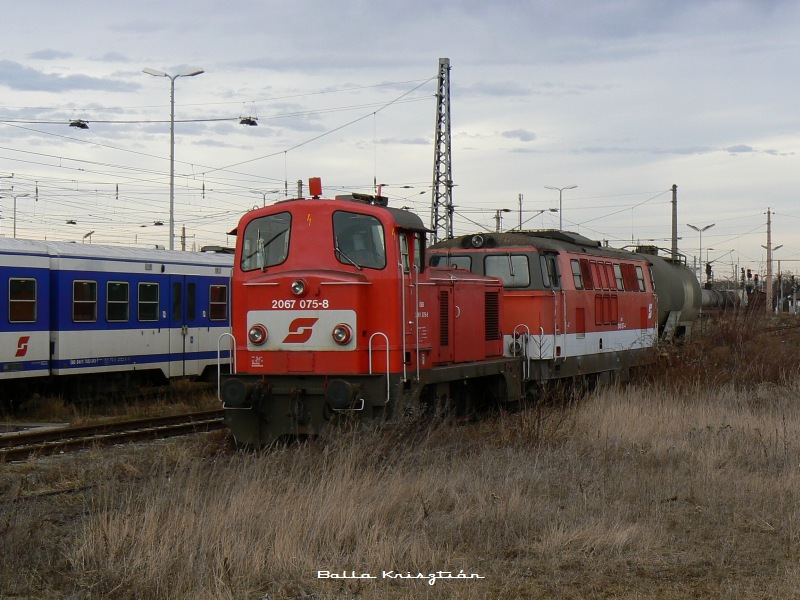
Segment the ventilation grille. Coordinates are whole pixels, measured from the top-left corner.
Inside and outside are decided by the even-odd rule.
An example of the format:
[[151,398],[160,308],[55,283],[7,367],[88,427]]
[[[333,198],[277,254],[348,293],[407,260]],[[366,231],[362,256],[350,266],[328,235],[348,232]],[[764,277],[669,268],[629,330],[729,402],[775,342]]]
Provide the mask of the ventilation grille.
[[499,293],[495,292],[485,293],[485,341],[491,341],[500,339],[499,310]]
[[449,346],[449,296],[447,292],[440,292],[439,296],[440,322],[440,346]]

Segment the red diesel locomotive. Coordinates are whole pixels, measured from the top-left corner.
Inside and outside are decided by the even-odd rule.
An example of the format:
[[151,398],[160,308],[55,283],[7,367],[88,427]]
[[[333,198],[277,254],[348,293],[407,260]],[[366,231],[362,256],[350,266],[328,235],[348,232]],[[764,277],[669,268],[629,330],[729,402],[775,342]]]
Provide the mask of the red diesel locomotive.
[[[426,228],[416,214],[386,206],[386,198],[358,195],[321,199],[318,182],[310,189],[314,198],[283,201],[245,214],[239,222],[232,283],[233,373],[222,377],[221,392],[226,422],[239,443],[257,446],[269,444],[284,436],[318,434],[337,413],[365,419],[388,419],[422,408],[445,408],[464,413],[486,400],[513,403],[524,397],[535,397],[542,383],[552,379],[625,374],[626,368],[645,361],[661,330],[687,328],[696,314],[693,286],[684,267],[667,265],[658,257],[606,248],[573,233],[529,232],[464,236],[426,248]],[[652,273],[675,291],[668,307],[659,307]]]

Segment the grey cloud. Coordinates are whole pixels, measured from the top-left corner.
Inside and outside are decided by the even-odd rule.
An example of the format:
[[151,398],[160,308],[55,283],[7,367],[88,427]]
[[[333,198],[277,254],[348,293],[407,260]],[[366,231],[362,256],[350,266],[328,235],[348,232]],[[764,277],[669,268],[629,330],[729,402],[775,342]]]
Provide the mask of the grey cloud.
[[71,58],[73,55],[69,53],[52,49],[46,49],[27,54],[28,58],[39,60],[47,60],[62,59]]
[[0,60],[0,84],[14,90],[60,92],[64,91],[75,90],[133,91],[137,90],[142,86],[117,81],[81,75],[70,75],[64,76],[56,74],[48,74],[12,61]]
[[424,138],[384,138],[378,141],[379,144],[383,144],[390,145],[388,144],[405,145],[416,145],[423,146],[431,144],[431,140]]
[[126,63],[131,62],[129,58],[122,54],[117,52],[110,52],[93,60],[101,62],[122,63]]
[[537,138],[536,134],[532,132],[522,129],[517,129],[515,130],[505,131],[500,134],[504,137],[513,139],[517,139],[523,142],[528,142],[536,140]]
[[742,153],[752,153],[756,151],[752,146],[746,145],[738,145],[725,148],[726,151],[733,154]]

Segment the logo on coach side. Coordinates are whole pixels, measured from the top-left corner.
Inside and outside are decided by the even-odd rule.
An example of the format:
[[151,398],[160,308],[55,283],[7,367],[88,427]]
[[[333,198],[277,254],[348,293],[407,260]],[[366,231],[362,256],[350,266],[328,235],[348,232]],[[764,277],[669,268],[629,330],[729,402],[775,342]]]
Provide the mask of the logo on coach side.
[[306,342],[310,339],[313,332],[313,325],[320,319],[316,318],[297,318],[292,321],[289,327],[289,334],[283,341],[283,343],[294,343],[301,344]]
[[18,343],[17,350],[15,356],[18,357],[24,357],[27,353],[28,347],[28,343],[30,339],[30,336],[23,336],[19,338]]

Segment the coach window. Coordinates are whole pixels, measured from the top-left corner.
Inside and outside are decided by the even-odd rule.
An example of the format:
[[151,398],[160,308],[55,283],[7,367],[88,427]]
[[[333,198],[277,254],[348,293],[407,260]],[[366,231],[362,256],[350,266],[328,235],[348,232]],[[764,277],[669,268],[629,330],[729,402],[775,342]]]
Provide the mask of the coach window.
[[210,320],[225,320],[227,317],[227,286],[219,285],[212,285],[210,288],[210,301],[209,316]]
[[430,266],[435,267],[441,267],[465,269],[466,270],[471,271],[471,258],[468,256],[455,256],[448,254],[437,254],[430,257]]
[[159,287],[157,283],[140,283],[138,287],[138,319],[145,322],[158,321],[159,317]]
[[556,256],[548,254],[546,255],[540,255],[540,264],[542,276],[542,282],[545,288],[559,288],[560,284],[556,261]]
[[108,282],[107,287],[106,318],[108,322],[127,322],[129,319],[129,284],[126,282]]
[[485,275],[501,279],[505,288],[526,288],[530,286],[530,275],[528,257],[524,255],[514,255],[508,254],[494,254],[486,255],[484,262]]
[[370,215],[338,211],[333,214],[334,249],[337,260],[341,263],[359,268],[383,269],[386,265],[386,247],[383,226],[377,218]]
[[13,278],[9,280],[9,321],[13,323],[32,323],[36,321],[36,296],[37,288],[35,279],[15,279]]
[[280,264],[286,260],[288,253],[291,223],[291,213],[283,212],[255,219],[248,223],[242,236],[241,270],[246,271],[262,269]]
[[183,301],[182,294],[183,288],[180,282],[173,283],[172,302],[172,321],[178,323],[182,322],[182,309]]
[[196,283],[192,282],[188,282],[186,288],[186,317],[187,321],[195,321],[197,317],[196,313],[197,299]]
[[73,321],[78,322],[96,322],[97,318],[97,285],[95,281],[73,281]]

